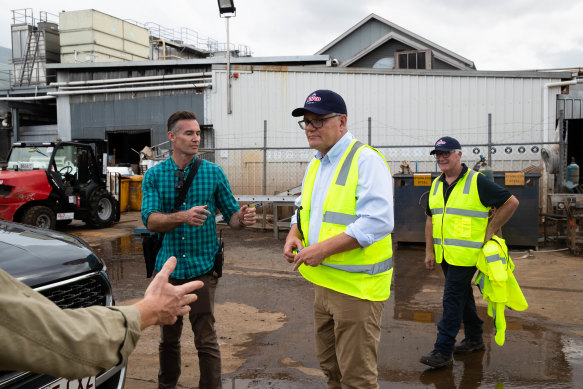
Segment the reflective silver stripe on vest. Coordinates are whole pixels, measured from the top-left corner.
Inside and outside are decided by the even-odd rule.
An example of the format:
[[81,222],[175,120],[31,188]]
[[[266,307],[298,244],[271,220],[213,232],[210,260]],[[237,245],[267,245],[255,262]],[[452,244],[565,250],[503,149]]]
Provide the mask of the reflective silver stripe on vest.
[[436,209],[431,209],[431,211],[432,215],[436,215],[444,213],[443,212],[443,208],[434,208]]
[[479,277],[479,283],[478,285],[480,292],[484,293],[483,292],[484,286],[485,280],[484,282],[485,276],[485,274],[480,272]]
[[339,173],[336,181],[336,185],[345,186],[349,172],[354,156],[356,152],[359,147],[363,146],[363,143],[357,140],[353,145],[342,166]]
[[327,211],[323,217],[323,222],[328,223],[342,225],[347,226],[357,220],[359,216],[355,215],[347,214],[336,212]]
[[321,263],[322,265],[351,273],[364,273],[370,275],[374,275],[383,273],[393,268],[392,257],[381,262],[373,264],[367,265],[344,265]]
[[435,196],[439,187],[441,183],[442,182],[438,179],[435,185],[433,195]]
[[506,258],[501,256],[497,254],[489,256],[486,257],[488,263],[492,263],[497,261],[501,261],[504,264],[506,264]]
[[452,246],[456,246],[468,248],[481,249],[485,243],[481,242],[476,242],[468,241],[457,239],[444,239],[444,244],[447,245]]
[[476,173],[475,171],[470,169],[468,172],[468,176],[466,180],[463,192],[463,194],[469,194],[470,192],[472,179],[473,177]]
[[[487,218],[489,214],[489,212],[485,211],[479,211],[469,210],[457,208],[447,208],[447,214],[451,215],[464,216],[479,218]],[[433,214],[433,209],[432,212]]]
[[434,238],[433,241],[434,241],[434,245],[441,245],[441,239],[439,238]]

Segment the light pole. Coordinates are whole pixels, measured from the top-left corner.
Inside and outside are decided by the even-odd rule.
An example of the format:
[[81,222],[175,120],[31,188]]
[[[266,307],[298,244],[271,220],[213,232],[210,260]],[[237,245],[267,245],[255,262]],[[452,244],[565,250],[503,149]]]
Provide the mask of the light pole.
[[230,65],[230,52],[229,29],[229,19],[236,15],[236,9],[234,5],[234,0],[218,0],[218,4],[220,16],[226,18],[227,45],[226,49],[227,67],[226,71],[227,85],[227,113],[230,114],[232,113],[231,104],[231,91],[230,80],[231,76]]

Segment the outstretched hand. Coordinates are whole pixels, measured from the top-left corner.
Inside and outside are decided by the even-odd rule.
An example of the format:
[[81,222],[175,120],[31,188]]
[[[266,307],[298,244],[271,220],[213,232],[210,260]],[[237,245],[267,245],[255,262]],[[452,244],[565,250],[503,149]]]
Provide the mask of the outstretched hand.
[[194,281],[184,284],[175,286],[170,284],[168,280],[176,265],[177,261],[175,257],[170,257],[166,262],[160,271],[156,275],[146,290],[145,294],[143,299],[134,305],[140,310],[141,318],[141,328],[142,330],[152,325],[170,325],[175,323],[178,316],[182,316],[186,314],[190,311],[190,304],[196,301],[197,296],[190,293],[202,287],[204,282],[198,281]]
[[250,207],[247,205],[243,205],[240,209],[239,215],[240,219],[239,221],[242,226],[251,226],[255,224],[256,220],[256,211],[255,207]]

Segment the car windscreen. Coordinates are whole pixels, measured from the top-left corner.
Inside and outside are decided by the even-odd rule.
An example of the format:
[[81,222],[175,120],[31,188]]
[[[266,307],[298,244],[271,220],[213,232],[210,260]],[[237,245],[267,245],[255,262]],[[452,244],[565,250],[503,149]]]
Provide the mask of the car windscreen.
[[7,166],[8,169],[21,170],[33,170],[37,169],[44,170],[48,170],[50,157],[53,150],[53,146],[44,146],[40,147],[30,146],[28,147],[14,147],[11,152]]

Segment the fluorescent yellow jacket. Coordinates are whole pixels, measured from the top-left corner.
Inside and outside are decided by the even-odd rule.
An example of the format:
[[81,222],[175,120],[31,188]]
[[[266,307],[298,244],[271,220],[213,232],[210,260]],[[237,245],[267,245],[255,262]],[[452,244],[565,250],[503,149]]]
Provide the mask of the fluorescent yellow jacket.
[[497,332],[496,331],[495,340],[498,345],[502,346],[505,341],[506,322],[504,312],[506,306],[517,311],[522,311],[528,308],[527,302],[513,274],[514,264],[509,255],[505,240],[495,235],[484,246],[478,261],[477,265],[479,272],[475,281],[483,295],[484,300],[488,302],[488,315],[494,319]]
[[429,206],[432,216],[434,249],[437,263],[440,263],[445,258],[448,264],[459,266],[475,266],[483,245],[488,223],[488,214],[490,208],[483,205],[480,200],[477,187],[478,172],[468,169],[464,176],[454,185],[448,198],[447,207],[445,204],[442,183],[439,176],[434,180],[429,195]]
[[[391,234],[365,248],[359,248],[332,255],[324,260],[319,266],[313,267],[302,264],[299,269],[304,277],[315,284],[358,298],[373,301],[383,301],[389,298],[393,270],[392,259],[392,241]],[[354,139],[342,157],[334,174],[323,205],[323,213],[322,224],[319,234],[319,242],[343,233],[349,225],[358,219],[356,212],[356,190],[358,182],[358,157],[363,147],[370,147]],[[305,247],[311,243],[307,241],[312,193],[320,162],[316,157],[308,168],[302,191],[301,207],[298,211],[298,222],[305,235],[303,243]]]

